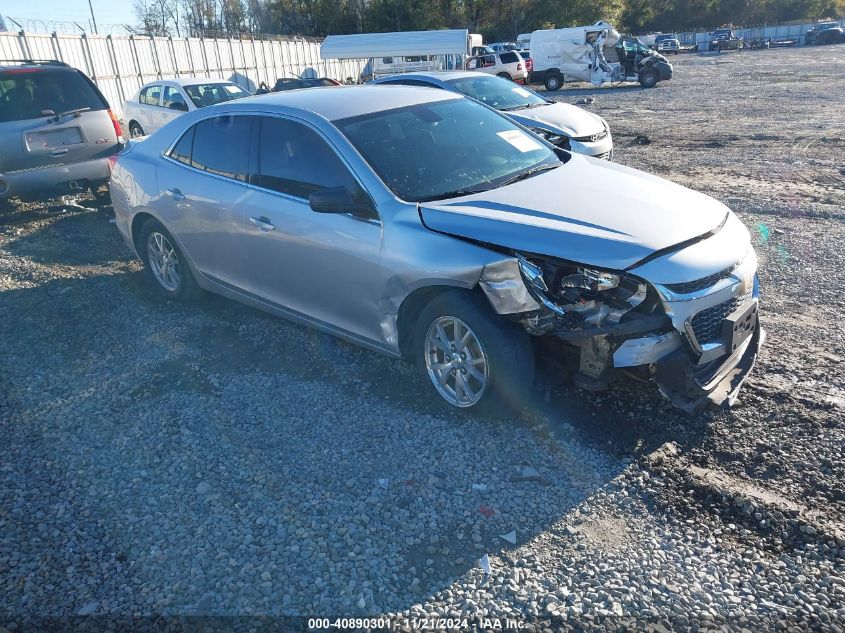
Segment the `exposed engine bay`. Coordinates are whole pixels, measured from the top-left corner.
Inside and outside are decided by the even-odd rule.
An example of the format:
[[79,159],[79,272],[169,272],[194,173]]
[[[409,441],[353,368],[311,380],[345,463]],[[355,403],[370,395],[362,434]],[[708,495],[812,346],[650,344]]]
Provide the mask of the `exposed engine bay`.
[[636,336],[663,326],[670,327],[656,294],[645,282],[630,275],[607,272],[545,258],[529,258],[518,257],[520,270],[532,294],[545,309],[525,316],[521,321],[531,335],[542,336],[548,334],[580,348],[580,381],[582,386],[599,388],[604,386],[608,378],[606,371],[613,366],[613,351],[624,338]]
[[[626,272],[603,271],[549,257],[514,253],[516,266],[486,269],[480,284],[496,310],[522,325],[530,335],[543,339],[549,344],[537,346],[559,364],[562,348],[570,349],[578,359],[573,381],[581,388],[596,391],[606,388],[620,373],[643,380],[654,379],[663,394],[674,404],[690,413],[699,411],[715,391],[719,403],[732,403],[739,386],[726,379],[730,371],[742,363],[753,363],[762,335],[757,325],[756,298],[749,310],[747,301],[725,320],[733,322],[746,321],[747,332],[737,339],[732,354],[723,351],[723,345],[713,346],[714,354],[710,356],[676,327],[667,312],[672,309],[655,285]],[[521,283],[515,283],[513,268],[518,268]],[[746,367],[740,367],[742,381],[747,373]],[[753,354],[744,354],[753,342]]]

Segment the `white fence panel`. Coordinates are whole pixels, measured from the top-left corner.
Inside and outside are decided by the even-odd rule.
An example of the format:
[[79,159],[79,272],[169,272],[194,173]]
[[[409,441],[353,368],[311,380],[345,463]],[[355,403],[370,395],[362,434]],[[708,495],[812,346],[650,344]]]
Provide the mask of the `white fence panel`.
[[320,42],[302,40],[269,40],[178,38],[134,36],[114,36],[0,32],[0,60],[32,59],[43,60],[57,59],[83,71],[96,83],[118,116],[122,115],[123,103],[134,95],[143,84],[160,79],[183,77],[201,77],[222,78],[233,81],[253,92],[263,81],[271,88],[279,77],[326,76],[342,81],[350,78],[356,80],[367,60],[320,60]]

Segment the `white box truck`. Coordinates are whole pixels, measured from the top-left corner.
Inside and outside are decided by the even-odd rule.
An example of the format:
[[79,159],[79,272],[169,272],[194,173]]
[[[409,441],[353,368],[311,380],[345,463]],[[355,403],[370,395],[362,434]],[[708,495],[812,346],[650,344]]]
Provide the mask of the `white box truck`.
[[671,79],[673,68],[665,58],[634,37],[620,35],[610,23],[601,21],[589,26],[534,31],[531,35],[530,46],[533,69],[529,82],[544,84],[547,90],[559,90],[565,81],[584,81],[599,85],[609,82],[638,81],[643,87],[652,88],[660,81]]

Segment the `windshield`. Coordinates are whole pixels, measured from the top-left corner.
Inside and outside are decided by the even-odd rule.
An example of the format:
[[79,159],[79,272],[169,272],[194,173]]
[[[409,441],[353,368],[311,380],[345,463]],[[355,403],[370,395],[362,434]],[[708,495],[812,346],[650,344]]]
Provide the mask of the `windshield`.
[[446,81],[463,94],[482,102],[496,109],[505,111],[540,105],[546,105],[547,101],[529,89],[516,85],[511,81],[498,77],[486,75],[459,78]]
[[446,198],[492,189],[532,169],[546,165],[550,168],[560,164],[557,155],[543,142],[518,127],[508,119],[471,100],[451,99],[447,101],[428,103],[370,114],[333,122],[356,148],[388,187],[401,199],[414,202]]
[[211,83],[207,84],[197,84],[184,86],[185,91],[193,102],[198,108],[205,107],[223,102],[250,96],[248,92],[234,84],[228,83]]
[[657,36],[656,41],[663,41],[676,39],[675,35],[669,34],[665,34],[667,35],[663,35]]
[[820,23],[818,26],[819,29],[823,29],[838,28],[839,24],[835,22],[830,22],[826,23]]

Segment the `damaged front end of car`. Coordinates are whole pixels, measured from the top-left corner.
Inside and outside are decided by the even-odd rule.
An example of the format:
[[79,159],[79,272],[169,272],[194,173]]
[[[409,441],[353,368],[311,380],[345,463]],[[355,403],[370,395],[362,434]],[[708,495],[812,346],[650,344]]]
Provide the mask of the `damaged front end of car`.
[[653,283],[631,271],[636,265],[623,271],[601,270],[547,256],[511,251],[512,257],[485,268],[479,283],[495,311],[522,325],[528,333],[549,343],[548,349],[569,348],[579,360],[574,382],[583,389],[600,390],[622,376],[654,381],[667,400],[692,416],[711,404],[731,406],[755,362],[765,335],[759,324],[756,260],[752,250],[741,261],[724,270],[690,282],[669,284]]

